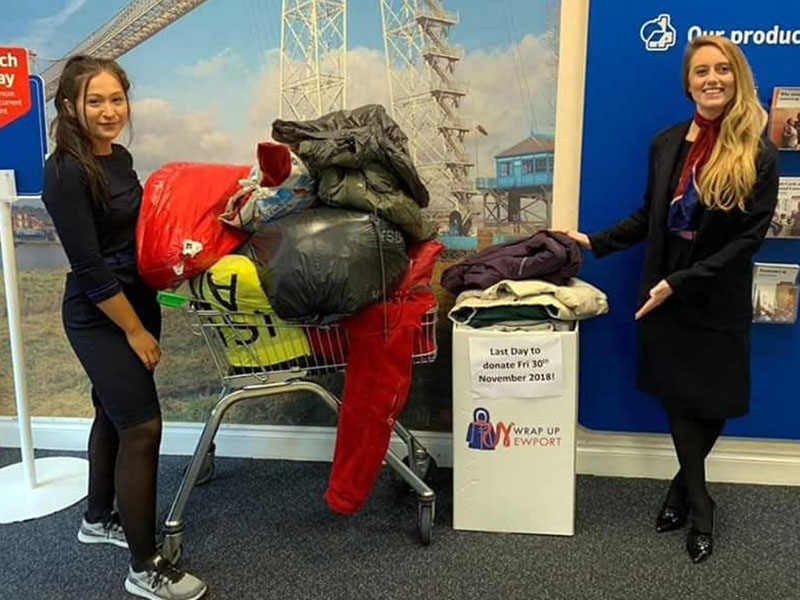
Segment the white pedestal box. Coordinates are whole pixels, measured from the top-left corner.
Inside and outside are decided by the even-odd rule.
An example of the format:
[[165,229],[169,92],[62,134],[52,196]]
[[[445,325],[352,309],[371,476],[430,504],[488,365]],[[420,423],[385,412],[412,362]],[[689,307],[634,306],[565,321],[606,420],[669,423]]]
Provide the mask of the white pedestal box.
[[575,439],[577,405],[578,330],[566,332],[495,332],[455,325],[453,332],[453,418],[454,528],[464,530],[563,535],[573,535],[575,517]]

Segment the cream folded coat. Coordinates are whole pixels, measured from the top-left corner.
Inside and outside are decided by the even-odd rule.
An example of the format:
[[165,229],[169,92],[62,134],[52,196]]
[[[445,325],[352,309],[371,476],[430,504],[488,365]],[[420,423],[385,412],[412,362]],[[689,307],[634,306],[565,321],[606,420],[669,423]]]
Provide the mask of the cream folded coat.
[[481,308],[494,308],[504,306],[542,306],[553,319],[571,321],[581,320],[608,313],[608,303],[606,295],[599,289],[584,281],[573,277],[566,286],[558,286],[551,283],[539,280],[516,281],[512,280],[504,280],[484,290],[467,290],[458,295],[455,305],[448,314],[449,318],[456,323],[467,324]]

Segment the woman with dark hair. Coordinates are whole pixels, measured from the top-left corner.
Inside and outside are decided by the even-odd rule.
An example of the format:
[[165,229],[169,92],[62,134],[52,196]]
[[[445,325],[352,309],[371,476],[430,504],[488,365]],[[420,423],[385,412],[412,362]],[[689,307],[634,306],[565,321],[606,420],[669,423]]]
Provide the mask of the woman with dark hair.
[[679,529],[691,521],[686,541],[687,554],[697,564],[712,554],[715,505],[706,488],[704,461],[722,431],[726,419],[747,414],[750,401],[750,329],[752,318],[752,258],[767,233],[777,201],[778,181],[777,148],[763,136],[768,117],[757,99],[752,72],[742,51],[725,36],[703,36],[690,41],[683,60],[682,88],[694,107],[694,117],[656,134],[650,149],[648,182],[642,207],[606,230],[589,235],[573,231],[567,234],[599,257],[645,241],[645,256],[639,296],[641,306],[634,318],[639,321],[638,388],[659,398],[667,414],[680,468],[671,485],[655,521],[658,533]]
[[[142,193],[129,151],[113,142],[130,121],[129,82],[125,72],[114,61],[75,55],[64,66],[55,98],[56,115],[51,130],[57,146],[46,162],[43,201],[52,218],[70,263],[62,306],[62,317],[68,340],[91,381],[95,416],[89,439],[89,475],[88,506],[78,533],[79,542],[90,544],[110,544],[130,549],[131,563],[124,587],[132,594],[151,599],[193,600],[205,595],[206,585],[195,577],[174,567],[157,552],[155,535],[156,483],[162,423],[153,372],[162,357],[158,341],[162,321],[155,295],[138,277],[135,258],[135,231]],[[114,511],[115,498],[120,513]]]

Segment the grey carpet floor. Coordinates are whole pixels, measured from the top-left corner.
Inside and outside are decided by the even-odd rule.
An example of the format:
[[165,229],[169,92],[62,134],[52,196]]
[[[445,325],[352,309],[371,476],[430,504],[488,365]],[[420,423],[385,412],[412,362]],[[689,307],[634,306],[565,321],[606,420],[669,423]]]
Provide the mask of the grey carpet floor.
[[[330,514],[322,500],[329,464],[218,458],[216,479],[194,491],[187,511],[183,566],[209,583],[209,599],[429,599],[642,600],[647,599],[800,600],[799,492],[798,488],[713,484],[709,488],[718,505],[715,554],[706,564],[692,566],[684,550],[685,532],[655,535],[651,522],[665,490],[665,481],[579,476],[576,536],[566,537],[471,533],[452,530],[452,472],[443,470],[432,546],[421,548],[416,539],[416,499],[398,492],[389,473],[383,472],[368,503],[356,517],[345,518]],[[122,586],[127,566],[126,551],[112,547],[80,545],[75,537],[84,507],[81,503],[54,515],[28,522],[0,526],[0,600],[111,600],[129,598]],[[187,461],[185,457],[162,457],[159,485],[159,514],[164,518]],[[20,460],[18,450],[0,449],[0,467]],[[67,454],[43,452],[39,456]]]

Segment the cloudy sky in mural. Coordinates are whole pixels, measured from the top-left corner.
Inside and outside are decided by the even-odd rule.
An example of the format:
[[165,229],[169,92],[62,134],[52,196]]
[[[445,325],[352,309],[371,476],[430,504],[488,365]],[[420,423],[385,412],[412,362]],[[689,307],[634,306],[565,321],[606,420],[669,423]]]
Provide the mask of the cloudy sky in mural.
[[[255,141],[269,137],[270,124],[278,115],[280,20],[280,0],[210,0],[119,59],[133,82],[135,136],[132,148],[141,175],[170,160],[205,160],[251,163]],[[471,136],[466,146],[477,159],[480,175],[492,175],[492,156],[525,138],[533,131],[553,133],[555,88],[553,28],[555,0],[445,0],[445,8],[460,12],[460,23],[451,30],[451,41],[466,48],[466,58],[459,63],[456,77],[471,84],[463,109],[467,121],[484,126],[490,136]],[[75,46],[127,4],[126,0],[43,0],[17,3],[13,15],[0,22],[0,44],[23,45],[37,52],[40,71]],[[388,89],[378,0],[349,0],[348,5],[348,102],[351,108],[369,102],[388,104]]]

